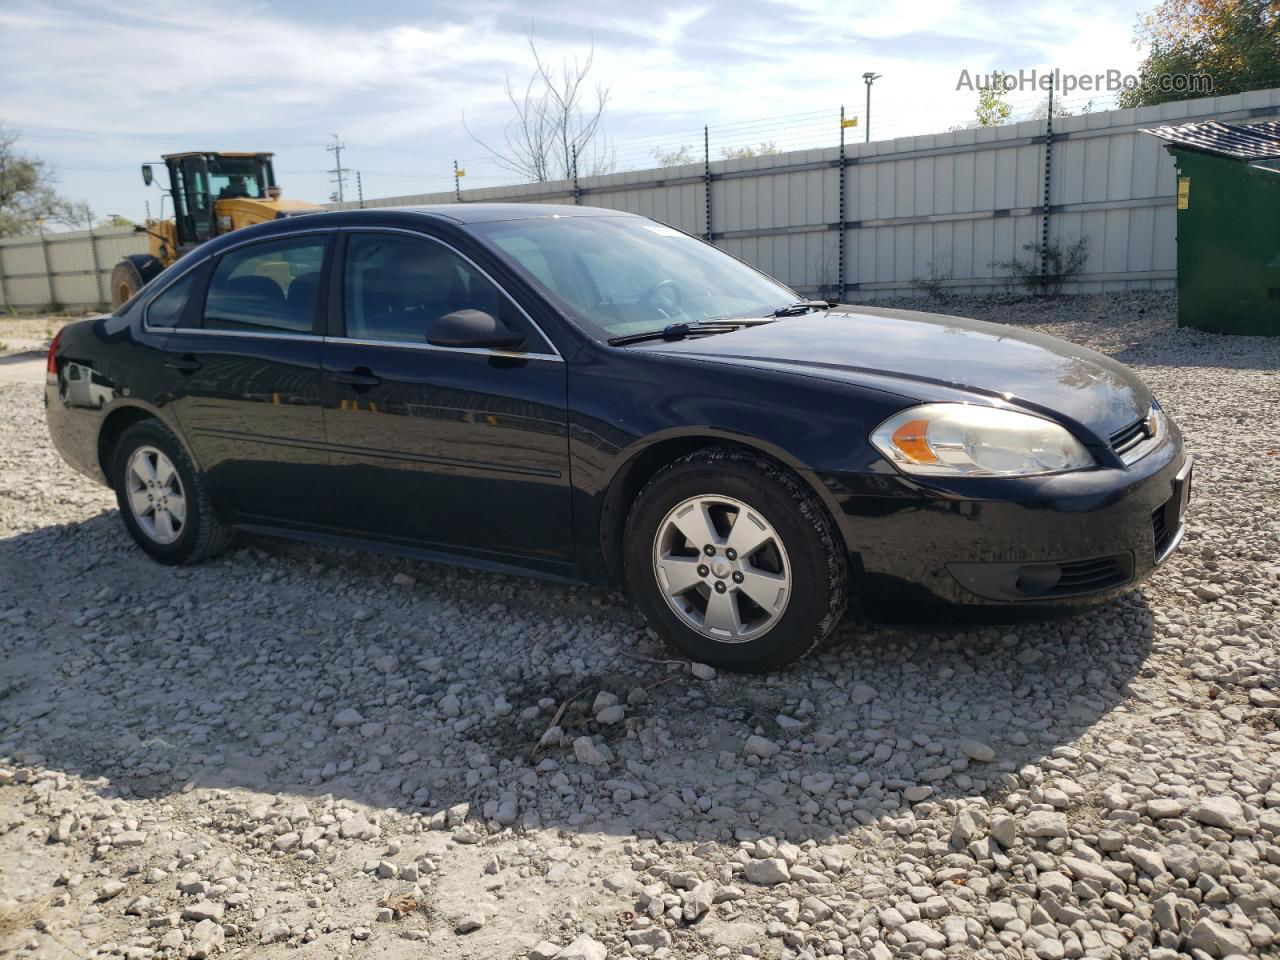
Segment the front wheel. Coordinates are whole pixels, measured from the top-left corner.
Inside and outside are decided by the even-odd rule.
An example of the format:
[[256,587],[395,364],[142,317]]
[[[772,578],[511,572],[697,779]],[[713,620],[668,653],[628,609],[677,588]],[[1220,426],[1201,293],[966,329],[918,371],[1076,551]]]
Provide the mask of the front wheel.
[[112,458],[111,479],[125,526],[137,544],[154,559],[165,564],[195,563],[219,553],[230,544],[233,532],[215,513],[201,476],[179,440],[160,420],[149,419],[132,425],[120,436]]
[[825,508],[794,474],[764,457],[731,447],[697,451],[663,468],[641,491],[628,520],[625,547],[626,578],[633,596],[660,635],[688,657],[729,670],[760,672],[781,668],[817,647],[838,624],[847,603],[848,575],[839,537]]
[[112,309],[117,309],[134,296],[144,286],[144,281],[136,265],[129,260],[122,260],[113,267],[111,277]]

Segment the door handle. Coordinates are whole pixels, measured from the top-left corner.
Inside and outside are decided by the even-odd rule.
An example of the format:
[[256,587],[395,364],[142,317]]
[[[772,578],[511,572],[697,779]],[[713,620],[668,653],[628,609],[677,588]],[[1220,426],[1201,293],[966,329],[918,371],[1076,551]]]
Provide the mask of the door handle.
[[170,357],[166,359],[164,363],[165,367],[184,373],[192,373],[202,369],[202,364],[193,356],[189,355],[185,355],[180,357]]
[[369,387],[379,385],[383,379],[373,374],[366,368],[362,367],[352,371],[334,371],[327,374],[333,382],[349,385],[355,387]]

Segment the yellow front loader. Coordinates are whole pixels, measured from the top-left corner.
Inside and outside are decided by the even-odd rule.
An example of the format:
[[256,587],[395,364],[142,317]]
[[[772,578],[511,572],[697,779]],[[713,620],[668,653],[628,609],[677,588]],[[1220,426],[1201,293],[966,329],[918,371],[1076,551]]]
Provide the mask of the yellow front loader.
[[[169,178],[168,196],[172,197],[173,219],[162,218],[148,221],[139,229],[150,236],[150,252],[128,256],[113,268],[111,282],[113,308],[122,305],[165,268],[203,242],[233,230],[282,217],[323,209],[305,202],[283,199],[274,178],[271,153],[230,152],[191,152],[163,156]],[[149,186],[155,178],[152,164],[142,165],[143,182]]]

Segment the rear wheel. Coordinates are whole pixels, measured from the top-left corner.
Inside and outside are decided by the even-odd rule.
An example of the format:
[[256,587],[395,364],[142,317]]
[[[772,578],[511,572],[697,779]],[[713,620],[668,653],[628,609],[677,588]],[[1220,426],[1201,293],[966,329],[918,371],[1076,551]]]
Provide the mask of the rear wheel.
[[112,458],[111,480],[115,489],[122,519],[135,542],[154,559],[165,564],[195,563],[215,555],[231,543],[232,530],[217,517],[200,475],[177,437],[159,420],[145,420],[131,426],[121,435]]
[[834,526],[821,503],[796,476],[772,461],[739,449],[717,448],[691,454],[662,469],[640,492],[628,521],[625,548],[626,578],[631,591],[652,625],[673,646],[694,659],[727,669],[754,672],[776,669],[798,659],[819,645],[837,625],[847,604],[847,567]]

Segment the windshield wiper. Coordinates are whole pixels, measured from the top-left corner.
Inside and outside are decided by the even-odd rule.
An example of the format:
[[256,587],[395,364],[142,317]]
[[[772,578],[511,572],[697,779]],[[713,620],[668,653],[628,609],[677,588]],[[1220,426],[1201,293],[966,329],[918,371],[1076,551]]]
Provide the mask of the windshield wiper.
[[615,337],[608,339],[608,344],[614,346],[659,339],[674,341],[683,339],[693,332],[694,327],[690,323],[684,322],[670,324],[662,329]]
[[[670,324],[662,329],[615,337],[608,339],[607,343],[615,346],[660,339],[670,341],[680,340],[692,335],[706,335],[729,332],[747,327],[774,322],[778,316],[791,314],[773,314],[765,317],[730,317],[678,322]],[[827,307],[824,301],[821,306]]]
[[783,317],[796,316],[819,310],[825,311],[830,309],[830,305],[827,301],[816,300],[800,301],[779,308],[772,312],[773,317]]

